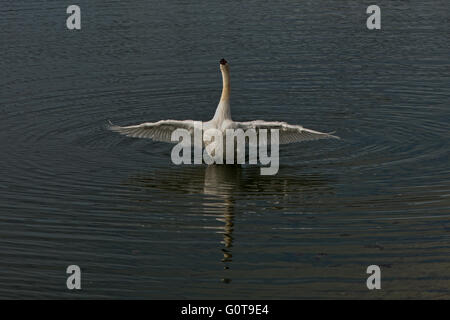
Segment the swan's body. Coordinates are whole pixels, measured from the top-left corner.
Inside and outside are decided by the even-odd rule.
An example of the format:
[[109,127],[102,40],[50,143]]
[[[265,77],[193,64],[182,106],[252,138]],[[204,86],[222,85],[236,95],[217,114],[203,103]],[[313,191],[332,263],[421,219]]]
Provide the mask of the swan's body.
[[[222,94],[214,116],[210,121],[203,123],[203,131],[205,132],[209,129],[216,129],[222,132],[224,137],[227,129],[254,129],[258,132],[259,129],[279,129],[279,143],[284,144],[296,142],[329,138],[339,138],[330,134],[307,129],[299,125],[291,125],[285,122],[271,122],[260,120],[245,122],[241,122],[233,121],[231,117],[230,100],[230,76],[228,63],[223,58],[220,62],[220,68],[222,75],[223,85]],[[149,122],[125,127],[115,126],[111,126],[110,129],[126,136],[141,138],[148,138],[158,141],[176,143],[171,140],[171,135],[174,130],[179,129],[187,129],[192,135],[194,131],[194,120],[163,120],[153,123]],[[206,146],[210,143],[211,139],[204,135],[203,139]]]

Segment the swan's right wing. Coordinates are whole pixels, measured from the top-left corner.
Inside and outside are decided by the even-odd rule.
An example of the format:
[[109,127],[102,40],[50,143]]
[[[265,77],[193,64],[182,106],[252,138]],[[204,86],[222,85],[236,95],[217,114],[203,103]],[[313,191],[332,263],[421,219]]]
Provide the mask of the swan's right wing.
[[256,120],[255,121],[243,122],[234,122],[236,127],[245,130],[250,129],[254,129],[259,133],[259,129],[266,129],[269,137],[271,129],[279,129],[279,144],[285,144],[306,141],[322,139],[330,139],[328,138],[340,139],[340,138],[329,133],[324,133],[305,128],[299,125],[292,125],[285,122]]
[[194,123],[198,121],[190,120],[162,120],[154,123],[149,122],[136,125],[122,127],[110,124],[109,129],[116,132],[129,137],[142,138],[146,138],[158,141],[173,143],[177,143],[177,141],[172,141],[171,138],[172,132],[178,129],[184,129],[189,131],[192,137],[194,133]]

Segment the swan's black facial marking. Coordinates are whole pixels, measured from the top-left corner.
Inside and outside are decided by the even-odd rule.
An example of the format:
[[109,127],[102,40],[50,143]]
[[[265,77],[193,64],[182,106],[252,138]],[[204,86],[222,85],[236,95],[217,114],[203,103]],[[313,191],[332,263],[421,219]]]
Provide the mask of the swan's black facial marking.
[[223,57],[220,61],[220,64],[223,65],[227,64],[227,62]]

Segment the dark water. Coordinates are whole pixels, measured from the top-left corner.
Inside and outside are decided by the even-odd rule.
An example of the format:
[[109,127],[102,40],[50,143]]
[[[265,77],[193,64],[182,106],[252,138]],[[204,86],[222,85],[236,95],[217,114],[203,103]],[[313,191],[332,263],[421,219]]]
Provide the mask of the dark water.
[[[377,1],[382,10],[382,31],[367,31],[365,10],[371,1],[210,1],[198,5],[188,1],[77,1],[82,13],[82,31],[70,31],[65,28],[67,2],[3,0],[0,11],[0,298],[323,298],[450,298],[450,212],[449,127],[450,113],[449,2],[445,0],[423,1]],[[232,110],[235,120],[282,120],[325,132],[336,130],[342,141],[323,141],[281,146],[281,169],[275,177],[260,176],[258,168],[175,166],[170,161],[171,145],[123,137],[103,129],[108,119],[121,125],[171,118],[207,120],[213,115],[220,93],[219,59],[224,57],[230,62],[232,73]],[[82,268],[82,291],[66,290],[66,268],[73,263]],[[382,271],[382,290],[370,291],[366,288],[366,266],[378,264]]]

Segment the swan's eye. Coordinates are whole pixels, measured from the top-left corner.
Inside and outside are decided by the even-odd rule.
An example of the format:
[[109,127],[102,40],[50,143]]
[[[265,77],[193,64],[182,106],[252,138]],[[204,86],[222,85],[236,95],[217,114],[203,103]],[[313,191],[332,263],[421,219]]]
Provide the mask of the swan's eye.
[[220,61],[220,64],[224,65],[228,62],[226,60],[222,58]]

